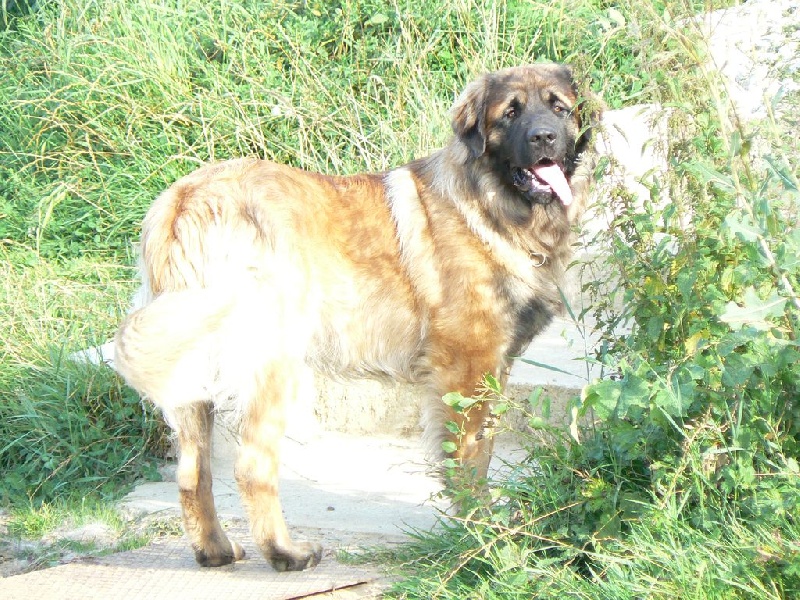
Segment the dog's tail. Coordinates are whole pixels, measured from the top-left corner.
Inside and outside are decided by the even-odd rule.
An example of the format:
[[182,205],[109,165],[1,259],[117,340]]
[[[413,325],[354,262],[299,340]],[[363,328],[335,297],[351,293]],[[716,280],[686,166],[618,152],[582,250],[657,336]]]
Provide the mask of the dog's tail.
[[197,289],[163,293],[141,308],[131,313],[122,324],[115,338],[114,367],[134,389],[167,412],[171,407],[210,399],[213,384],[216,342],[215,337],[235,304],[233,294],[223,290]]

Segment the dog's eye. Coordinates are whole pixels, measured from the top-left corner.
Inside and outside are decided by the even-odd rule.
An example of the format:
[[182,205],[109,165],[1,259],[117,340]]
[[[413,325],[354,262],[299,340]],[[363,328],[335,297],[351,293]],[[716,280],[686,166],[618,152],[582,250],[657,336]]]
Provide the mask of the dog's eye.
[[565,114],[569,112],[569,108],[563,103],[559,101],[554,101],[552,110],[557,114]]
[[518,111],[516,107],[517,106],[512,106],[508,108],[507,108],[504,114],[504,118],[511,120],[515,119],[518,115]]

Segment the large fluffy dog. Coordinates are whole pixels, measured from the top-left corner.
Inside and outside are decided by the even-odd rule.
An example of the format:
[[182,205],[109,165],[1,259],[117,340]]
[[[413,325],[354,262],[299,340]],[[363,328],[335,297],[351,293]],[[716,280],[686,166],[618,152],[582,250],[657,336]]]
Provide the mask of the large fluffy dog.
[[441,401],[442,395],[453,390],[472,397],[488,372],[504,382],[510,363],[561,308],[559,286],[570,255],[571,226],[583,207],[589,169],[582,156],[589,143],[589,126],[569,69],[561,65],[539,64],[488,73],[469,85],[452,108],[453,139],[442,151],[386,173],[344,177],[325,176],[250,158],[208,165],[178,181],[157,199],[144,220],[141,247],[144,304],[125,320],[116,338],[116,365],[129,383],[161,409],[181,444],[178,479],[185,528],[200,565],[223,565],[244,556],[240,545],[229,541],[218,523],[211,491],[210,436],[215,408],[232,410],[237,416],[242,443],[235,473],[258,547],[277,570],[299,570],[318,563],[321,551],[318,545],[294,543],[289,537],[278,498],[277,450],[284,426],[284,405],[295,395],[305,367],[340,378],[379,376],[415,382],[424,396],[424,426],[437,447],[450,436],[443,424],[455,420],[463,428],[454,457],[483,476],[490,460],[491,438],[485,430],[490,408],[479,402],[467,416],[456,414]]

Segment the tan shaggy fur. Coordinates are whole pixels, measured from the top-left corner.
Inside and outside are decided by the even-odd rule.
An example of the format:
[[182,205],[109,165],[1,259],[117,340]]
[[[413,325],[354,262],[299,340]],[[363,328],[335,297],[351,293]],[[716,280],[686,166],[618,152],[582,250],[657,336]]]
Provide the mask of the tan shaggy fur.
[[[465,416],[454,413],[440,398],[449,391],[475,396],[487,372],[504,383],[512,360],[562,307],[559,287],[570,256],[571,228],[583,209],[589,168],[581,153],[588,147],[588,124],[568,68],[545,63],[486,74],[468,86],[452,110],[454,136],[447,148],[387,173],[340,177],[326,176],[251,158],[208,165],[180,179],[157,199],[144,220],[141,244],[142,303],[123,323],[116,338],[117,367],[131,385],[161,409],[180,442],[178,478],[185,527],[200,565],[224,565],[245,555],[240,546],[227,539],[217,520],[211,491],[210,440],[214,414],[221,409],[235,413],[242,443],[235,473],[258,547],[277,570],[299,570],[318,563],[320,546],[290,540],[278,500],[278,446],[284,430],[284,406],[296,396],[303,371],[309,367],[336,378],[381,377],[414,382],[422,393],[424,426],[434,448],[447,439],[459,443],[454,457],[483,477],[491,455],[491,436],[485,431],[490,415],[489,402],[480,402]],[[539,162],[560,166],[575,198],[564,200],[530,173]],[[456,440],[443,425],[452,420],[463,426],[464,436]]]

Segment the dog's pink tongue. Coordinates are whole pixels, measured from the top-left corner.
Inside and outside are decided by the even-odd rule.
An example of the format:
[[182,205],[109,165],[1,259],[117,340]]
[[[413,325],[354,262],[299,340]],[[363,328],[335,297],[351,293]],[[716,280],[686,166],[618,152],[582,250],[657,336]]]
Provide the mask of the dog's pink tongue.
[[562,202],[564,206],[569,206],[573,200],[573,195],[562,169],[557,165],[552,163],[545,165],[541,164],[533,166],[532,170],[537,177],[549,185]]

